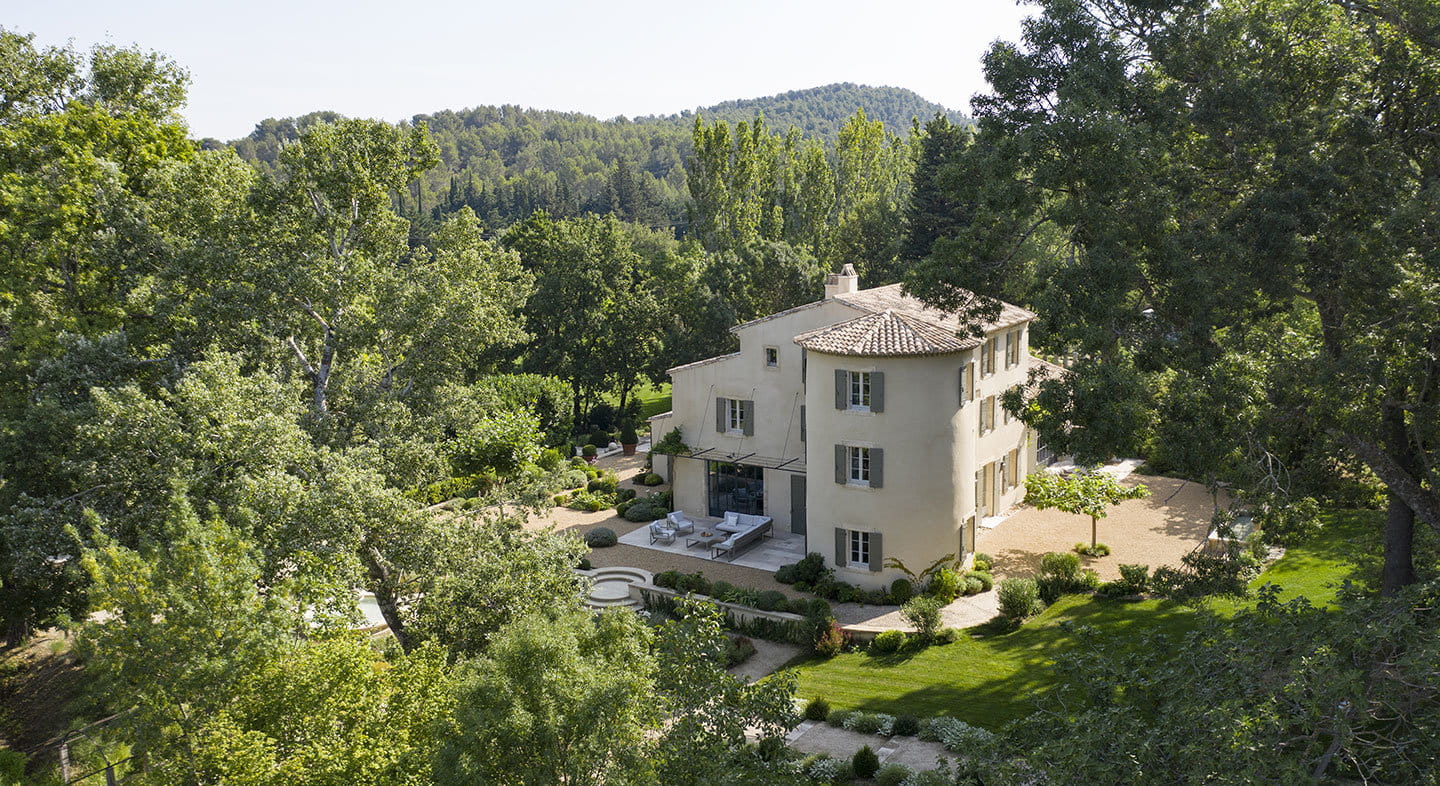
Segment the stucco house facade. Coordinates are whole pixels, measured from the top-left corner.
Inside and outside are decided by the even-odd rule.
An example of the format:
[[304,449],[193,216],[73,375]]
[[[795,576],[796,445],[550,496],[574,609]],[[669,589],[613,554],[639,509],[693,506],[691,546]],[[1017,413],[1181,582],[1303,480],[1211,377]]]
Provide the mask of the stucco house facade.
[[999,399],[1008,388],[1026,384],[1029,366],[1028,329],[1035,314],[1007,303],[980,338],[961,332],[959,321],[901,293],[899,285],[862,289],[849,265],[829,277],[821,300],[735,326],[740,351],[670,369],[673,410],[650,419],[656,439],[678,427],[689,452],[667,460],[676,509],[700,516],[719,516],[728,510],[772,516],[775,530],[805,536],[806,550],[822,553],[841,579],[860,585],[880,586],[903,574],[883,565],[892,556],[917,570],[948,554],[973,554],[977,523],[1006,510],[1023,497],[1023,478],[1035,466],[1036,448],[1026,426],[1006,414]]

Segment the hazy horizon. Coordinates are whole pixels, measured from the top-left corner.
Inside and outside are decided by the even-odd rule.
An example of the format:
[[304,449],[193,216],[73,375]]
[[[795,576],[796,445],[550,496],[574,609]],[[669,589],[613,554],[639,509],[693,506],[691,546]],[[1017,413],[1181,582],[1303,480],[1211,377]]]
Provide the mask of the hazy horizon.
[[893,3],[883,9],[855,0],[777,4],[743,0],[721,7],[674,6],[652,0],[623,0],[603,6],[571,2],[539,8],[483,4],[430,5],[403,13],[377,3],[281,3],[274,0],[194,6],[170,0],[117,4],[85,0],[9,9],[0,25],[18,33],[34,33],[40,45],[134,44],[166,54],[191,73],[186,117],[192,136],[232,139],[247,135],[260,120],[324,110],[393,121],[447,109],[504,104],[589,114],[602,119],[672,114],[735,99],[757,98],[842,82],[910,89],[929,101],[968,113],[971,96],[985,88],[979,59],[992,40],[1017,38],[1025,10],[1005,0],[966,4],[917,1]]

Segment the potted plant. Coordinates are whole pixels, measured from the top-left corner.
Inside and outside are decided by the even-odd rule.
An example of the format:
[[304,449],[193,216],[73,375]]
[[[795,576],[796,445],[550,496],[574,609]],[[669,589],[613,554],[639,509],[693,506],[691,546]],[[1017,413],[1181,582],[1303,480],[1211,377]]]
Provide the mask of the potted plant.
[[635,455],[639,440],[635,427],[627,423],[621,431],[619,439],[625,457]]
[[594,444],[588,444],[582,447],[582,456],[588,463],[592,464],[596,463],[598,450]]

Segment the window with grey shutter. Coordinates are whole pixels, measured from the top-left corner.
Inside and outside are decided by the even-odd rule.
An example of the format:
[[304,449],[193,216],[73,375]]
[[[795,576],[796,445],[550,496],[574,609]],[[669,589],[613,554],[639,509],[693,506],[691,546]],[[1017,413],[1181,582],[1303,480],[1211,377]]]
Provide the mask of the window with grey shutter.
[[885,373],[876,371],[869,374],[870,380],[870,411],[873,413],[880,413],[884,411],[885,391]]
[[882,533],[876,532],[871,532],[869,538],[869,557],[868,566],[870,571],[877,572],[881,570],[883,566],[883,538]]
[[755,420],[754,404],[753,400],[746,400],[742,402],[742,410],[743,432],[745,436],[754,436]]
[[808,350],[802,347],[802,361],[801,366],[802,388],[806,385],[807,381],[808,367]]
[[724,398],[716,398],[716,430],[720,433],[726,433],[728,425],[728,400]]
[[963,406],[966,401],[966,366],[961,366],[958,370],[958,405]]
[[840,444],[834,445],[835,467],[835,482],[842,485],[847,483],[848,479],[848,455],[847,446]]
[[873,447],[869,449],[869,484],[871,488],[879,488],[882,486],[883,474],[883,449]]
[[848,375],[846,371],[837,369],[834,373],[835,389],[835,409],[844,409],[848,408],[849,394],[849,386]]
[[805,443],[806,440],[806,406],[802,404],[800,407],[800,440]]
[[835,528],[835,566],[842,567],[848,564],[848,535],[847,531],[841,528]]

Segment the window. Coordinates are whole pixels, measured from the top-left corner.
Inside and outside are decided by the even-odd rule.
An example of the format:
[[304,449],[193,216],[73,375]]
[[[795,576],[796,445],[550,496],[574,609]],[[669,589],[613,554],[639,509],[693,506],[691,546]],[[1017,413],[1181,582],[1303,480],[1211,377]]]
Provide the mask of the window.
[[981,355],[981,377],[987,377],[995,373],[996,347],[996,339],[992,337],[986,340],[982,346]]
[[856,409],[869,410],[871,402],[871,376],[869,372],[848,372],[848,382],[849,386],[848,403],[850,409]]
[[998,471],[1000,479],[1000,491],[1002,494],[1008,491],[1010,487],[1009,456],[1002,456],[999,460]]
[[767,368],[778,368],[778,348],[766,346],[764,349],[765,364]]
[[1011,368],[1020,364],[1020,351],[1022,334],[1020,330],[1014,330],[1006,334],[1006,367]]
[[971,402],[975,400],[975,365],[972,361],[965,366],[964,387],[966,402]]
[[870,448],[850,446],[848,450],[849,467],[848,476],[848,482],[861,485],[868,485],[871,477],[871,461]]
[[995,426],[995,411],[996,403],[994,395],[984,398],[980,411],[980,425],[979,430],[982,435],[994,430]]
[[738,432],[744,433],[745,429],[745,409],[743,400],[732,399],[728,399],[728,406],[727,431]]
[[885,404],[885,373],[877,371],[850,371],[838,369],[834,370],[835,387],[835,396],[834,405],[837,410],[846,410],[854,412],[883,413]]
[[870,533],[850,530],[849,535],[849,547],[848,564],[857,567],[868,567],[870,562]]

